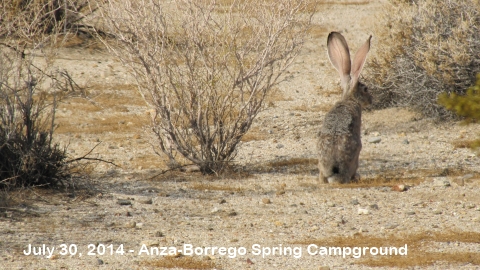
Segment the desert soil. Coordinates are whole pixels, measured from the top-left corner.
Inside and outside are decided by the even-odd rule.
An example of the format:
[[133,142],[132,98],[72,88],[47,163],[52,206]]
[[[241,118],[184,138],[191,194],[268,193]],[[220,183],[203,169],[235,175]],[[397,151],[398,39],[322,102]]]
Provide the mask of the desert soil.
[[[77,82],[88,89],[90,100],[78,98],[61,105],[58,115],[58,141],[68,146],[70,157],[80,157],[96,146],[91,156],[113,162],[119,166],[99,162],[92,169],[93,179],[84,181],[88,187],[66,192],[45,191],[41,189],[26,190],[10,194],[14,202],[0,217],[0,269],[149,269],[162,266],[227,269],[369,269],[375,265],[385,268],[405,266],[426,269],[480,269],[479,261],[472,258],[480,254],[480,160],[475,152],[467,148],[455,147],[456,142],[473,139],[480,134],[480,124],[463,125],[456,122],[437,122],[406,109],[366,110],[363,116],[363,148],[360,158],[359,174],[367,181],[355,185],[339,186],[319,184],[315,160],[316,133],[326,112],[340,97],[337,74],[327,59],[326,38],[328,31],[337,30],[343,32],[353,52],[373,33],[372,54],[379,42],[373,29],[374,15],[386,5],[385,1],[334,1],[323,5],[315,16],[312,36],[272,99],[270,107],[259,115],[251,131],[239,147],[236,163],[244,166],[244,171],[221,177],[206,177],[197,172],[179,172],[159,174],[164,167],[163,161],[153,152],[146,132],[141,128],[148,123],[148,108],[135,90],[132,79],[120,63],[103,50],[89,49],[82,45],[62,49],[58,65],[67,68]],[[384,246],[409,247],[407,255],[375,256],[368,253],[360,258],[308,254],[310,244],[321,246],[380,247]],[[192,256],[162,256],[140,252],[155,247],[182,248],[191,245],[200,249],[223,247],[238,251],[236,256],[209,252]],[[35,247],[56,247],[52,256],[23,254],[30,244]],[[400,192],[391,188],[403,184],[407,190]],[[65,244],[74,255],[63,255]],[[257,254],[256,244],[266,253]],[[277,248],[274,254],[265,254],[273,247]],[[318,251],[313,245],[309,251]]]

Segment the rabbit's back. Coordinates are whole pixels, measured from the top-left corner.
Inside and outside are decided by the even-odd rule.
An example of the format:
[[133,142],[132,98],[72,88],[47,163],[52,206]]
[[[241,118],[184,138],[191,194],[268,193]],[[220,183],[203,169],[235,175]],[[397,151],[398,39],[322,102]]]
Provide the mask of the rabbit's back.
[[353,135],[357,134],[360,138],[361,113],[361,105],[357,102],[353,100],[342,100],[344,101],[337,102],[334,106],[326,115],[322,126],[320,130],[319,135],[328,135],[332,136]]

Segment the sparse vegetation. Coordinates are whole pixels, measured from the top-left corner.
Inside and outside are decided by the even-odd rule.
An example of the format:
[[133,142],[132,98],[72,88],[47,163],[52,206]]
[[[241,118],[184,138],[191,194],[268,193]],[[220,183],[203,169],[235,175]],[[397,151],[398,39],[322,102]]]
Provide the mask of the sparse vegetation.
[[468,88],[465,95],[459,95],[456,93],[450,93],[450,96],[446,93],[442,93],[439,97],[439,103],[445,107],[445,108],[454,112],[458,115],[465,118],[465,120],[470,121],[476,121],[480,120],[480,73],[477,77],[476,84]]
[[427,251],[426,248],[430,245],[435,245],[435,243],[446,242],[480,243],[480,234],[476,232],[455,232],[451,231],[443,232],[429,232],[425,232],[402,235],[388,235],[384,237],[378,237],[362,234],[358,234],[353,237],[331,237],[326,239],[297,241],[293,244],[316,244],[320,246],[351,247],[384,247],[388,246],[399,247],[408,244],[408,256],[367,256],[356,261],[355,263],[372,267],[403,267],[405,268],[419,266],[428,266],[440,261],[452,263],[468,263],[474,265],[480,265],[480,259],[474,252],[462,252],[448,253]]
[[[0,187],[37,186],[53,186],[66,183],[70,175],[69,167],[67,161],[66,149],[61,147],[52,140],[55,127],[55,111],[59,102],[77,89],[75,84],[66,71],[56,68],[52,65],[57,42],[58,30],[42,24],[49,22],[54,12],[47,12],[53,3],[43,1],[2,1],[0,27],[0,167]],[[34,10],[44,12],[48,19],[40,13],[33,15]]]
[[[455,93],[450,93],[450,96],[446,93],[442,93],[439,97],[438,103],[442,105],[447,109],[454,112],[458,115],[464,118],[466,122],[475,122],[480,120],[480,72],[477,76],[476,84],[467,89],[465,95],[459,95]],[[473,148],[480,147],[480,138],[475,140],[465,141],[461,141],[454,143],[455,147],[460,148],[468,147]]]
[[[49,77],[41,70],[35,69],[30,58],[25,59],[18,53],[6,48],[0,52],[0,155],[0,172],[1,186],[55,185],[60,183],[67,178],[69,174],[67,169],[65,149],[60,148],[53,140],[55,109],[60,99],[64,96],[63,87],[55,76]],[[48,83],[53,83],[49,87],[43,88]]]
[[235,150],[242,137],[250,128],[257,114],[265,108],[265,101],[270,92],[280,81],[280,77],[290,65],[303,44],[313,12],[308,2],[288,0],[276,1],[236,1],[228,2],[180,0],[166,3],[159,1],[125,1],[108,1],[102,16],[105,21],[106,31],[114,34],[116,38],[112,40],[104,40],[111,51],[123,61],[133,72],[143,97],[154,110],[151,122],[151,130],[155,137],[159,155],[168,157],[170,167],[178,167],[179,155],[199,166],[203,173],[219,173],[235,155]]
[[[50,35],[51,34],[82,31],[85,32],[89,29],[87,26],[81,23],[82,19],[92,11],[86,8],[90,5],[88,0],[1,0],[2,18],[1,24],[9,24],[10,27],[0,29],[0,37],[10,36],[16,38],[27,38],[27,41],[38,36],[39,33]],[[86,15],[81,12],[85,10],[89,10]],[[12,28],[22,30],[11,32]]]
[[172,269],[170,268],[193,269],[215,269],[219,266],[212,260],[189,256],[182,256],[176,257],[172,256],[168,256],[162,259],[146,261],[141,264],[145,266],[159,268],[157,267]]
[[412,107],[431,117],[450,118],[453,114],[437,103],[438,95],[444,92],[448,94],[454,93],[462,95],[475,79],[475,75],[480,68],[480,58],[478,53],[480,49],[480,2],[473,0],[450,1],[446,0],[417,0],[413,1],[391,0],[388,8],[382,10],[382,19],[378,20],[376,34],[378,45],[375,53],[367,68],[366,81],[370,84],[373,94],[376,99],[375,106],[379,108],[391,106],[405,106]]

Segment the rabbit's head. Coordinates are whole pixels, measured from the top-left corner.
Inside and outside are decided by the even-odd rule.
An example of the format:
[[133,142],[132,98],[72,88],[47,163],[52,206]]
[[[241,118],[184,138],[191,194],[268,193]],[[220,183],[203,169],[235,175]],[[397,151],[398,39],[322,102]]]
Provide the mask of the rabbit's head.
[[331,32],[328,37],[327,44],[329,58],[332,64],[338,72],[340,76],[343,91],[342,98],[343,100],[352,98],[358,101],[362,107],[369,106],[372,102],[372,97],[368,91],[368,87],[359,81],[360,74],[363,68],[368,53],[370,48],[370,41],[373,36],[370,36],[362,47],[356,53],[352,64],[348,46],[344,37],[339,32]]

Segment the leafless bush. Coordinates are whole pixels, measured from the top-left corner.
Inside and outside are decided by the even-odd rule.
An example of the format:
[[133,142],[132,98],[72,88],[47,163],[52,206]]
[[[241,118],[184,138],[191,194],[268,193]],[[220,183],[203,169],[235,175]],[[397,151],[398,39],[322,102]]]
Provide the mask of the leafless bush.
[[270,90],[281,81],[281,76],[290,65],[303,45],[312,12],[306,0],[255,0],[233,1],[187,0],[164,1],[154,0],[126,0],[120,1],[108,0],[103,15],[107,31],[116,35],[116,40],[107,40],[106,45],[133,71],[142,95],[155,112],[152,118],[151,131],[155,134],[160,152],[167,155],[171,166],[179,165],[179,155],[200,166],[202,173],[218,172],[234,157],[235,149],[241,138],[248,130],[256,116],[264,107],[264,101]]
[[0,18],[0,24],[9,26],[0,29],[0,37],[27,37],[26,41],[39,36],[38,33],[49,34],[83,31],[88,33],[89,27],[81,21],[92,12],[89,0],[0,0],[0,8],[3,12]]
[[57,144],[53,143],[54,115],[56,103],[63,93],[58,93],[54,88],[60,85],[53,81],[50,89],[46,90],[42,88],[48,78],[43,70],[38,70],[20,54],[9,49],[1,51],[0,60],[0,180],[0,186],[8,186],[55,185],[65,180],[68,174],[65,149],[61,149]]
[[[67,72],[54,67],[52,58],[55,54],[55,44],[58,33],[45,33],[42,28],[32,28],[30,32],[18,27],[10,21],[1,20],[0,27],[3,31],[0,41],[0,187],[33,186],[52,186],[65,183],[69,175],[69,169],[66,159],[65,149],[61,149],[53,140],[53,136],[55,124],[55,110],[59,101],[66,97],[74,84]],[[0,17],[5,18],[7,10],[3,9]]]
[[462,0],[458,1],[442,0],[391,0],[389,8],[382,10],[383,18],[378,21],[377,32],[378,48],[367,70],[366,80],[370,84],[374,95],[378,99],[375,103],[377,107],[400,106],[408,106],[419,110],[427,116],[452,118],[453,114],[437,103],[438,95],[443,92],[463,94],[475,81],[475,75],[480,69],[480,2],[475,0]]

